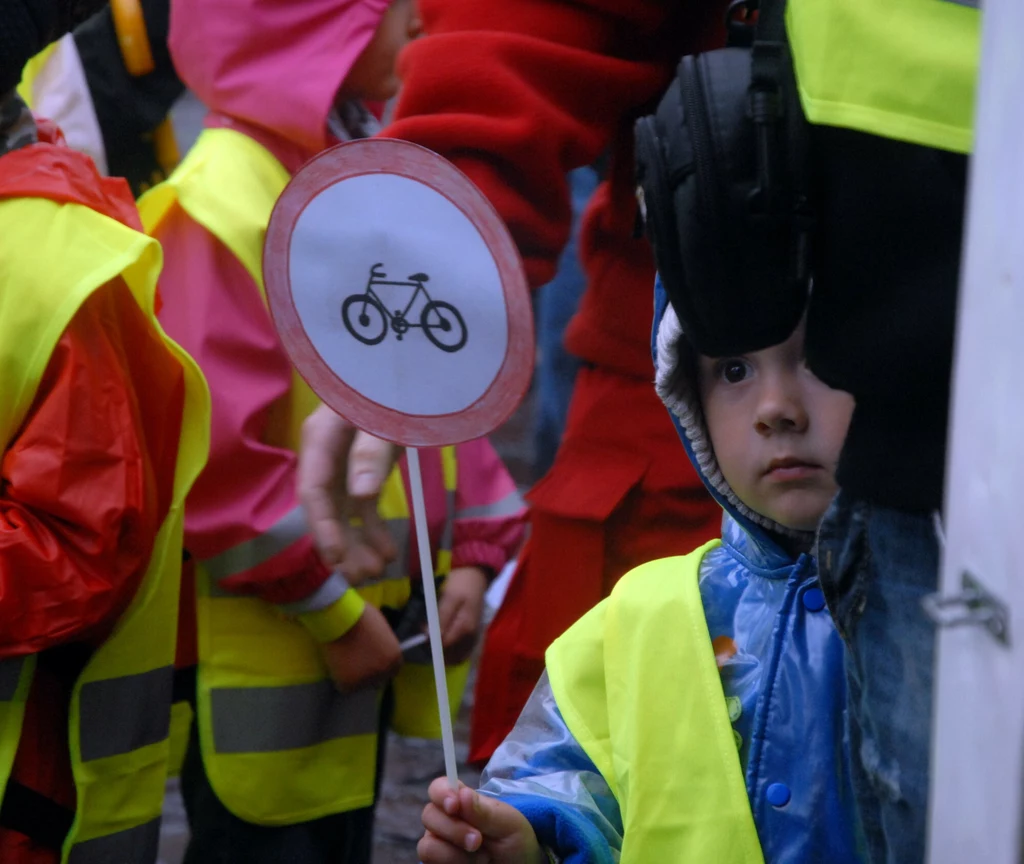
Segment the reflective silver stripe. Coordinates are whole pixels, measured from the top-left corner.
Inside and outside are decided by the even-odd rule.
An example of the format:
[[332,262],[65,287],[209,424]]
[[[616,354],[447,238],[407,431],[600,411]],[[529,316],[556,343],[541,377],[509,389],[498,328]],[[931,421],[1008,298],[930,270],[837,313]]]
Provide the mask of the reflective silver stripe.
[[455,519],[490,518],[515,515],[525,507],[523,500],[518,491],[514,491],[495,503],[464,508],[455,513]]
[[343,596],[350,586],[346,579],[336,571],[312,594],[303,600],[285,604],[277,604],[278,608],[290,615],[299,615],[324,609],[334,603]]
[[157,860],[160,830],[160,816],[148,822],[123,831],[74,844],[71,849],[68,860],[70,864],[151,864]]
[[301,507],[297,506],[287,513],[273,525],[261,534],[218,555],[200,562],[214,580],[221,580],[245,571],[266,561],[283,551],[308,533],[308,527]]
[[13,699],[16,693],[22,670],[25,662],[25,658],[14,658],[0,661],[0,701],[9,701]]
[[311,746],[333,739],[372,733],[378,730],[379,690],[366,690],[340,694],[329,680],[279,687],[251,688],[223,688],[210,691],[215,752],[224,754],[280,751]]
[[82,761],[88,761],[123,754],[168,738],[173,684],[173,665],[134,675],[88,682],[82,686],[80,697],[80,748]]
[[388,563],[380,576],[367,580],[360,584],[368,586],[388,581],[403,579],[408,577],[409,544],[410,540],[410,524],[408,518],[386,519],[386,524],[393,540],[398,554],[394,561]]
[[945,2],[952,2],[952,3],[970,8],[977,9],[979,8],[979,4],[978,0],[945,0]]

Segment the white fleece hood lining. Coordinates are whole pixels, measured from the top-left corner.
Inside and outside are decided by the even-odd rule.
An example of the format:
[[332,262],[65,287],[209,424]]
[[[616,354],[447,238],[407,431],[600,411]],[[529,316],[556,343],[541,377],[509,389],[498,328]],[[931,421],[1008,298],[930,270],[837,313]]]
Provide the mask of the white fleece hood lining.
[[686,337],[673,307],[669,303],[658,327],[656,342],[656,391],[667,408],[678,420],[695,456],[698,470],[715,491],[719,493],[731,507],[755,524],[784,537],[806,540],[810,532],[788,528],[753,510],[740,500],[725,478],[717,461],[702,410],[696,383],[680,370],[680,343]]

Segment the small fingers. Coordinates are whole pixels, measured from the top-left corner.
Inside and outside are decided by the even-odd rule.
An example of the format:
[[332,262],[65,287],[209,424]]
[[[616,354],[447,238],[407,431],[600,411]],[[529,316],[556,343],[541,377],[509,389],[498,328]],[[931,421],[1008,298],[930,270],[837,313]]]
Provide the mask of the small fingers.
[[350,538],[343,557],[339,563],[340,568],[349,584],[357,586],[370,579],[375,578],[383,573],[386,563],[383,557],[376,551],[358,539],[354,540]]
[[491,797],[483,795],[468,787],[462,786],[458,791],[459,805],[459,818],[477,829],[481,835],[494,840],[506,840],[514,835],[528,833],[532,837],[533,832],[525,818],[520,812],[506,803]]
[[344,512],[338,505],[338,495],[344,498],[346,457],[355,433],[354,429],[325,406],[321,406],[304,422],[298,467],[298,495],[317,546],[327,565],[333,567],[340,561],[345,552]]
[[[453,790],[446,777],[436,777],[428,787],[428,797],[431,803],[450,815],[457,815],[459,803],[457,790]],[[467,788],[464,783],[459,782],[460,789]]]
[[392,444],[361,431],[356,433],[351,447],[348,464],[348,493],[355,498],[371,498],[376,499],[397,458],[397,448]]
[[336,522],[324,520],[312,523],[310,527],[316,549],[325,567],[331,570],[337,570],[344,560],[346,555],[345,531]]
[[379,498],[361,499],[350,498],[346,501],[344,517],[346,526],[345,555],[340,563],[347,576],[355,584],[381,575],[387,564],[397,558],[398,553],[397,546],[386,523],[381,517],[378,510]]
[[360,530],[363,542],[386,562],[396,560],[398,550],[390,531],[378,512],[378,504],[381,491],[394,465],[398,452],[394,445],[361,432],[355,436],[348,468],[348,487],[350,512],[361,524]]
[[451,612],[446,623],[442,614],[442,641],[447,665],[457,665],[469,658],[477,642],[479,626],[467,603],[457,603],[455,610]]
[[447,592],[442,592],[438,602],[439,624],[442,635],[442,641],[445,646],[449,643],[449,634],[457,619],[460,606],[462,602],[459,598],[452,594]]
[[339,485],[343,491],[346,485],[346,467],[356,430],[326,406],[321,406],[302,423],[300,455],[298,465],[298,485],[300,497],[304,499],[307,492],[312,489],[331,489]]
[[427,830],[417,845],[417,854],[419,861],[423,864],[490,864],[491,858],[483,853],[468,853]]
[[449,632],[451,641],[458,641],[475,635],[478,628],[478,622],[471,609],[467,603],[461,603],[457,609],[450,623]]
[[460,665],[470,659],[476,646],[476,637],[474,635],[465,637],[444,648],[445,665],[448,667],[454,667]]
[[483,839],[480,830],[460,819],[449,815],[434,804],[427,804],[422,815],[422,822],[428,833],[461,851],[468,852],[476,852],[482,844]]
[[367,544],[387,562],[395,560],[398,554],[397,546],[389,528],[379,513],[378,504],[378,498],[370,500],[356,500],[354,504],[358,516],[362,521],[362,532]]

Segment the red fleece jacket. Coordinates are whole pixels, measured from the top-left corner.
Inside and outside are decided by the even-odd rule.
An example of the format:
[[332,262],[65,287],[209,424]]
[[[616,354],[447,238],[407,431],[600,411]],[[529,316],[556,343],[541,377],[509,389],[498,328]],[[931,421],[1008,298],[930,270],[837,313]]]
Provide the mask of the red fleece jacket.
[[581,252],[590,284],[566,340],[570,350],[585,360],[629,376],[650,379],[652,372],[649,346],[653,276],[653,259],[645,241],[633,238],[636,212],[632,166],[632,123],[657,103],[682,55],[722,44],[725,5],[719,0],[508,0],[488,4],[475,0],[419,0],[426,36],[411,45],[402,56],[403,91],[394,122],[383,134],[420,143],[449,158],[485,192],[513,232],[534,288],[551,279],[571,222],[566,176],[569,169],[588,164],[612,146],[609,182],[598,191],[582,231]]

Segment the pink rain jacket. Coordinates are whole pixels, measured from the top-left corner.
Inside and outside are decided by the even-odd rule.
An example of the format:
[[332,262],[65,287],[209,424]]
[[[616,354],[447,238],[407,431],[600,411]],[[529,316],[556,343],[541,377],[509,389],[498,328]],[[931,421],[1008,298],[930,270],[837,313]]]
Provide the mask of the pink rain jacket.
[[[206,375],[213,397],[212,437],[209,462],[187,501],[185,543],[196,560],[210,559],[261,534],[296,507],[296,454],[263,440],[271,412],[291,388],[291,368],[258,288],[231,251],[178,207],[165,218],[156,232],[166,254],[161,289],[166,302],[160,319],[168,333],[191,354]],[[292,174],[315,153],[334,143],[326,128],[336,93],[352,65],[374,33],[389,0],[173,0],[169,46],[180,76],[208,107],[207,127],[229,127],[247,134],[268,149]],[[516,487],[488,442],[477,441],[458,446],[459,473],[453,546],[453,567],[476,565],[497,571],[514,554],[522,539],[522,509],[511,505]],[[263,565],[235,575],[221,586],[278,604],[298,604],[315,594],[330,575],[307,535]],[[439,457],[427,451],[424,461],[424,484],[432,544],[440,542],[446,507]],[[180,665],[194,662],[194,608],[187,583],[183,592]],[[414,554],[409,573],[416,575],[419,568]]]

